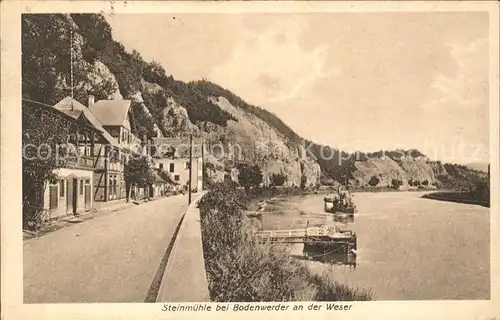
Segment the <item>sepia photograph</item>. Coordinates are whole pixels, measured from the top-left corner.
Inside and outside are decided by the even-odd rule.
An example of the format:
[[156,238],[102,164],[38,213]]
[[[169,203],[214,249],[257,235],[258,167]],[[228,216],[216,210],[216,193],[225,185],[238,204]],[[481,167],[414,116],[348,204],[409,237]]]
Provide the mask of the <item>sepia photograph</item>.
[[19,212],[19,253],[22,257],[22,304],[150,303],[163,311],[205,312],[210,303],[226,303],[229,311],[300,311],[292,302],[328,302],[321,310],[360,311],[357,302],[398,301],[490,301],[495,295],[492,280],[495,274],[492,240],[492,216],[499,210],[492,187],[498,183],[498,118],[498,105],[492,105],[492,70],[499,80],[491,25],[499,22],[487,0],[483,10],[300,10],[280,11],[251,9],[242,5],[240,10],[202,10],[133,10],[138,2],[101,4],[108,10],[40,11],[24,10],[19,16],[19,123],[17,135],[22,152],[19,162],[19,201],[10,203],[11,213]]

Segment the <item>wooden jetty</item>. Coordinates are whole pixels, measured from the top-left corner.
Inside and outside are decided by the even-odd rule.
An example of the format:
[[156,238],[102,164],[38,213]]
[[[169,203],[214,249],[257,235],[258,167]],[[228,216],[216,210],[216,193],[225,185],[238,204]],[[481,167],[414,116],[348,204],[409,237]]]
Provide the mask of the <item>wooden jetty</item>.
[[307,246],[335,247],[344,248],[349,252],[357,250],[357,237],[355,233],[350,230],[341,230],[340,228],[333,226],[322,226],[318,227],[307,227],[303,229],[273,230],[266,230],[257,232],[256,235],[260,243],[302,243]]

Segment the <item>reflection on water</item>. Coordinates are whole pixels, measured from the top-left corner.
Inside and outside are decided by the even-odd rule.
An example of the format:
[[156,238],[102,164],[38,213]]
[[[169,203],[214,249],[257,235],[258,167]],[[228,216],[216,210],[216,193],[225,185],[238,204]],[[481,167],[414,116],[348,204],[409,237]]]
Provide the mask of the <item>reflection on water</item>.
[[347,245],[333,246],[326,246],[304,246],[303,253],[303,258],[309,260],[317,261],[319,262],[337,265],[343,265],[352,266],[356,269],[356,254],[351,251]]
[[353,223],[354,221],[354,214],[333,214],[333,218],[335,222],[344,223],[342,224]]
[[[334,265],[344,265],[356,267],[356,259],[357,241],[355,240],[351,243],[343,243],[312,245],[304,245],[303,254],[306,259]],[[346,229],[349,223],[354,223],[354,214],[349,214],[335,213],[331,215],[333,222],[343,225],[342,229]]]

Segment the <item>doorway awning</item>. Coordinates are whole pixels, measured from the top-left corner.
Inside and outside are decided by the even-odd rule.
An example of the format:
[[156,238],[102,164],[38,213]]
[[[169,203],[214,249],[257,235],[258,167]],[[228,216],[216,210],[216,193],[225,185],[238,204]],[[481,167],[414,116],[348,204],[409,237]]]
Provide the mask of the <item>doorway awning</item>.
[[89,179],[89,177],[88,173],[82,172],[70,172],[64,171],[62,172],[58,172],[57,174],[59,178],[64,178],[68,179],[75,178],[84,178]]

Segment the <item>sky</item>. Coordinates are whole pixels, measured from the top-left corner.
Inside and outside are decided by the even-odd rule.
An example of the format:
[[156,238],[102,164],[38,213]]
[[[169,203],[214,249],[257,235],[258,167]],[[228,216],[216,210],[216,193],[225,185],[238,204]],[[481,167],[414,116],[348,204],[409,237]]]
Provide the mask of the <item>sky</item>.
[[372,13],[297,13],[199,14],[152,14],[116,15],[106,18],[113,28],[113,37],[129,50],[136,49],[145,59],[159,61],[174,78],[187,81],[205,78],[229,89],[249,103],[262,107],[276,114],[302,137],[346,151],[369,151],[417,148],[434,160],[462,163],[489,161],[488,76],[488,14],[480,12],[442,13],[423,12],[403,13],[376,12]]

